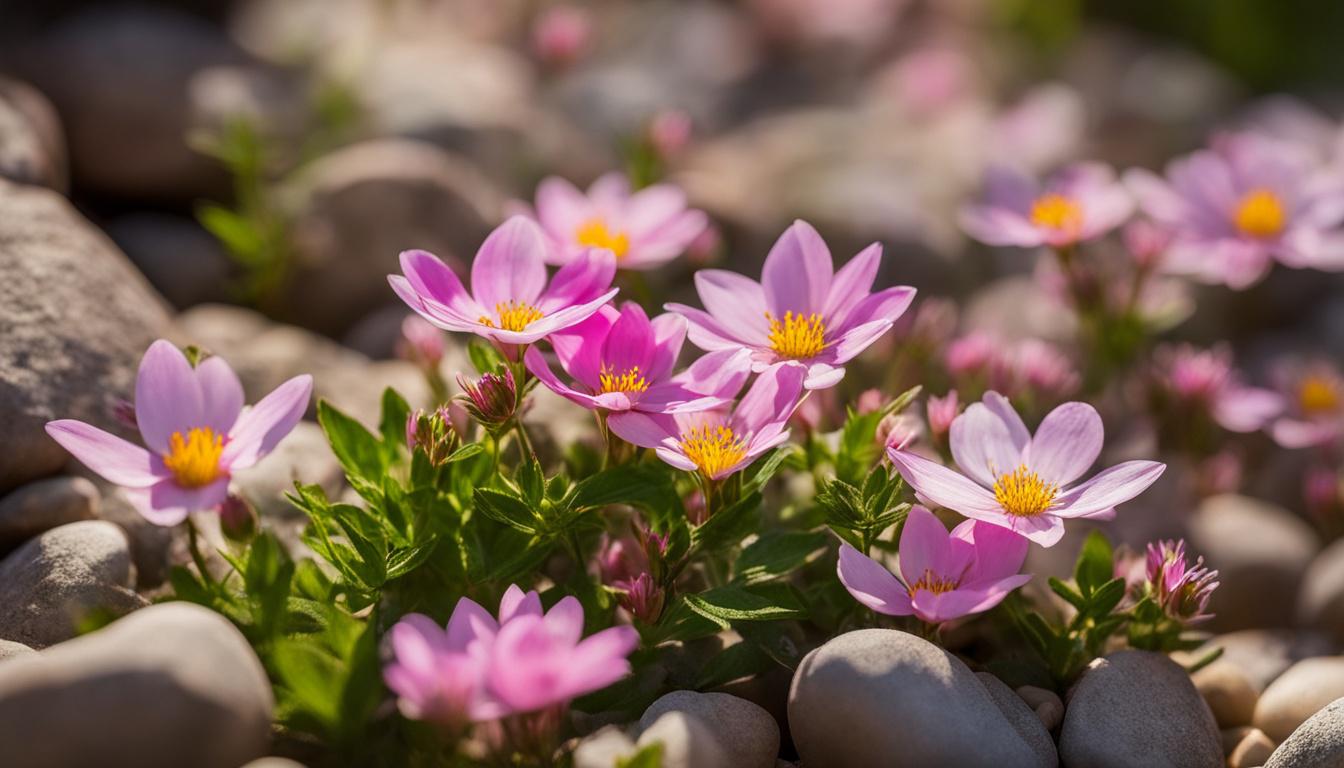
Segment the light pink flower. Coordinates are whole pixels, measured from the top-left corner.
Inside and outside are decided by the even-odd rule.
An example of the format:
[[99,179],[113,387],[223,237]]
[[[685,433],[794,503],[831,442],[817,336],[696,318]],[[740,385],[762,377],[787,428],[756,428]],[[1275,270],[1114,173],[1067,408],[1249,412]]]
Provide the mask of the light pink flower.
[[548,282],[545,264],[548,252],[544,236],[535,223],[516,215],[492,232],[483,243],[474,260],[471,275],[472,290],[469,294],[453,271],[434,255],[422,250],[405,251],[399,256],[404,275],[390,275],[389,281],[397,295],[426,320],[445,330],[478,334],[506,348],[529,344],[587,319],[618,292],[609,288],[615,273],[615,259],[608,249],[588,249],[564,266]]
[[120,487],[141,514],[155,525],[170,526],[180,523],[192,511],[213,509],[225,501],[232,472],[251,466],[267,454],[295,427],[307,407],[312,387],[312,377],[304,375],[290,379],[250,408],[244,408],[244,392],[236,375],[222,358],[209,357],[193,368],[183,353],[169,341],[157,340],[146,351],[138,371],[135,395],[135,414],[145,449],[83,422],[61,419],[47,423],[46,433],[90,469]]
[[745,467],[762,454],[786,441],[789,435],[786,425],[798,404],[805,370],[798,366],[778,365],[761,373],[733,409],[718,409],[694,413],[648,414],[633,410],[610,414],[608,422],[610,431],[633,445],[654,449],[659,458],[673,466],[686,471],[697,471],[708,480],[718,480]]
[[399,357],[415,364],[423,369],[432,371],[437,369],[445,354],[445,345],[442,331],[419,316],[414,314],[406,316],[401,325],[401,335],[396,344],[396,351]]
[[671,375],[686,334],[686,319],[674,314],[665,314],[650,321],[639,304],[627,303],[619,311],[610,305],[568,331],[551,335],[550,342],[563,369],[574,381],[573,385],[562,382],[550,368],[540,350],[531,347],[524,358],[529,369],[547,388],[587,409],[618,412],[633,410],[651,413],[667,413],[697,411],[727,405],[750,376],[750,361],[748,352],[727,350],[704,355],[681,374]]
[[1152,269],[1160,264],[1173,239],[1173,234],[1171,230],[1144,217],[1129,222],[1122,231],[1122,242],[1138,269]]
[[998,526],[972,520],[963,521],[950,534],[936,516],[922,506],[911,508],[899,541],[898,577],[847,543],[841,545],[837,570],[840,580],[855,599],[878,613],[897,616],[914,615],[927,623],[941,623],[988,610],[1031,579],[1029,574],[1019,574],[1029,546],[1025,538]]
[[1284,404],[1284,413],[1271,424],[1270,434],[1277,443],[1286,448],[1301,448],[1330,444],[1344,434],[1344,378],[1336,365],[1323,359],[1294,365],[1285,365],[1275,372],[1276,384]]
[[1242,134],[1218,137],[1210,147],[1168,164],[1165,180],[1146,170],[1133,169],[1125,173],[1125,181],[1148,216],[1175,232],[1164,262],[1164,270],[1242,290],[1264,277],[1274,260],[1296,268],[1344,269],[1344,235],[1339,228],[1344,221],[1344,188],[1335,177],[1318,173],[1309,151],[1261,136]]
[[577,60],[589,46],[592,35],[592,21],[589,13],[582,8],[570,5],[556,5],[542,12],[534,23],[532,31],[532,50],[537,59],[553,66],[567,66]]
[[944,350],[944,365],[952,376],[962,376],[983,372],[996,355],[998,342],[985,331],[973,331],[951,341]]
[[964,475],[908,451],[888,450],[889,457],[921,498],[972,518],[1008,528],[1046,547],[1054,544],[1064,535],[1064,518],[1110,519],[1115,506],[1137,496],[1160,476],[1166,465],[1150,461],[1129,461],[1107,469],[1080,484],[1072,485],[1095,463],[1103,445],[1103,426],[1098,413],[1088,404],[1077,402],[1064,403],[1047,415],[1033,436],[1005,397],[992,390],[955,420],[950,431],[950,452]]
[[960,406],[957,390],[953,389],[942,397],[930,396],[926,404],[926,414],[930,432],[935,439],[940,439],[949,432],[952,423],[958,415]]
[[1231,350],[1224,345],[1202,350],[1188,345],[1160,347],[1154,355],[1159,382],[1182,407],[1195,407],[1206,411],[1213,420],[1227,430],[1240,433],[1253,432],[1264,427],[1284,409],[1283,399],[1271,390],[1246,386],[1232,365]]
[[626,658],[638,644],[638,633],[629,626],[611,627],[582,640],[584,610],[576,598],[567,595],[544,614],[538,594],[511,586],[501,601],[498,619],[469,598],[460,599],[445,629],[427,617],[414,613],[403,618],[390,632],[394,661],[384,669],[384,680],[399,697],[398,706],[407,717],[459,724],[466,721],[481,722],[569,703],[573,698],[606,687],[631,671]]
[[690,143],[693,127],[691,117],[684,110],[666,109],[656,113],[647,127],[647,140],[658,156],[665,159],[676,155]]
[[987,174],[985,199],[982,203],[964,208],[961,214],[961,227],[972,237],[989,245],[1028,247],[1050,246],[1057,248],[1097,239],[1122,224],[1132,213],[1133,202],[1129,194],[1117,180],[1112,169],[1102,164],[1086,163],[1067,167],[1040,184],[1019,171],[1006,166],[991,167]]
[[546,259],[552,264],[567,265],[593,247],[613,252],[619,269],[648,270],[662,265],[681,255],[706,228],[709,219],[703,212],[688,208],[685,193],[679,188],[668,183],[657,184],[632,192],[628,181],[622,174],[610,173],[596,180],[585,194],[561,177],[544,179],[537,188],[534,212],[519,206],[539,223],[550,241]]
[[845,376],[843,366],[890,329],[913,300],[915,289],[904,285],[869,293],[881,260],[881,247],[877,242],[862,251],[838,272],[834,271],[831,252],[813,227],[798,220],[777,241],[765,259],[760,283],[726,270],[701,270],[695,274],[696,289],[707,311],[672,303],[665,308],[688,318],[690,341],[706,350],[745,349],[751,350],[756,371],[781,363],[807,368],[806,388],[813,390],[833,386]]

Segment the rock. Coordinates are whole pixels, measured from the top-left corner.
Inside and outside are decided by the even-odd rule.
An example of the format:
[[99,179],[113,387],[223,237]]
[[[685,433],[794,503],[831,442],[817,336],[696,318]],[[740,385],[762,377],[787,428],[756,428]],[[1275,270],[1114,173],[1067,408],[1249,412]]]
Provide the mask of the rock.
[[981,682],[1003,714],[1037,755],[1039,763],[1054,765],[1058,759],[1054,742],[1043,722],[1024,700],[997,677],[987,672],[976,672],[976,676]]
[[1240,667],[1220,658],[1196,672],[1192,677],[1194,684],[1208,706],[1220,728],[1228,728],[1247,725],[1251,722],[1259,694]]
[[[1053,753],[1042,757],[1020,731],[1027,723],[1009,719],[989,691],[960,660],[943,650],[908,633],[883,629],[866,629],[840,635],[808,654],[795,673],[788,706],[789,724],[802,764],[834,767],[886,765],[893,766],[951,765],[966,766],[1055,766],[1057,761]],[[1029,720],[1048,738],[1034,715]]]
[[1344,699],[1338,699],[1321,709],[1289,735],[1273,753],[1265,764],[1263,768],[1336,768],[1344,764]]
[[1064,714],[1064,704],[1057,694],[1050,690],[1028,685],[1015,689],[1016,694],[1032,709],[1048,731],[1052,731],[1062,722]]
[[1261,695],[1254,712],[1253,724],[1277,742],[1282,742],[1300,725],[1318,711],[1333,701],[1344,696],[1344,656],[1309,658],[1296,663],[1266,688]]
[[503,210],[503,198],[491,182],[465,160],[421,142],[388,139],[354,144],[325,156],[308,165],[284,193],[295,208],[292,219],[293,266],[281,301],[277,302],[281,319],[337,336],[359,318],[394,299],[386,275],[400,272],[398,253],[415,248],[431,251],[452,265],[468,264]]
[[984,331],[1005,342],[1036,338],[1058,344],[1071,340],[1076,332],[1077,320],[1065,304],[1050,296],[1037,279],[1027,275],[1002,278],[978,290],[967,304],[963,314],[964,331]]
[[105,490],[100,517],[120,527],[129,541],[131,554],[136,571],[137,586],[141,589],[156,587],[162,584],[167,577],[175,537],[181,537],[181,528],[156,525],[145,519],[125,497],[120,489],[108,485]]
[[1240,726],[1221,730],[1220,735],[1223,755],[1229,757],[1240,742],[1253,731],[1259,730],[1248,726]]
[[661,716],[644,729],[636,743],[636,748],[640,749],[659,741],[663,746],[661,768],[736,768],[727,751],[720,744],[716,735],[700,717],[679,711],[670,711]]
[[261,664],[242,635],[224,617],[196,605],[174,602],[152,606],[94,633],[61,644],[46,651],[0,665],[0,738],[6,745],[6,763],[27,768],[54,768],[77,765],[157,767],[233,768],[267,753],[273,705],[271,688]]
[[68,187],[68,173],[64,140],[59,119],[54,108],[40,92],[24,83],[14,80],[0,77],[0,177],[15,182],[43,186],[64,194]]
[[1337,540],[1320,553],[1307,569],[1297,601],[1297,616],[1299,624],[1323,631],[1338,641],[1344,641],[1344,540]]
[[1223,761],[1220,736],[1215,720],[1184,669],[1165,656],[1151,652],[1126,650],[1113,653],[1092,663],[1069,692],[1059,743],[1060,762],[1068,766],[1101,768],[1144,765],[1183,766],[1217,768]]
[[241,768],[306,768],[302,764],[287,758],[270,756],[251,761]]
[[778,724],[764,709],[746,700],[725,693],[700,693],[683,689],[669,693],[659,698],[645,711],[640,720],[641,727],[650,727],[667,712],[678,712],[700,719],[715,736],[726,754],[731,758],[731,764],[743,768],[772,768],[779,751],[780,735]]
[[1202,554],[1209,566],[1220,571],[1220,586],[1212,596],[1209,608],[1216,615],[1211,625],[1224,630],[1258,627],[1288,626],[1294,621],[1294,606],[1303,575],[1319,548],[1317,535],[1301,518],[1278,506],[1242,496],[1224,494],[1206,499],[1187,522],[1192,551]]
[[131,589],[134,579],[127,538],[118,527],[105,521],[83,521],[55,528],[30,541],[0,562],[0,638],[20,642],[38,649],[70,639],[77,634],[79,622],[90,615],[106,611],[118,616],[144,606],[146,602]]
[[28,646],[21,643],[5,640],[0,640],[0,662],[29,655],[35,654],[37,652]]
[[1193,652],[1173,654],[1173,658],[1183,664],[1192,664],[1215,647],[1224,649],[1219,662],[1231,664],[1239,668],[1256,691],[1261,692],[1275,679],[1295,663],[1305,658],[1333,655],[1337,650],[1336,645],[1328,638],[1318,633],[1287,630],[1268,630],[1250,629],[1216,636]]
[[176,307],[183,308],[206,302],[221,301],[228,298],[227,288],[233,272],[232,262],[220,242],[200,225],[187,217],[158,213],[126,214],[113,220],[107,225],[107,233],[127,255],[156,289]]
[[235,473],[233,477],[235,488],[265,517],[291,517],[303,515],[283,495],[293,490],[295,482],[320,485],[333,497],[339,492],[344,480],[343,472],[320,427],[315,423],[303,421],[277,445],[274,451],[252,467]]
[[100,495],[96,486],[86,479],[77,477],[59,477],[27,484],[0,498],[0,551],[5,551],[45,531],[65,524],[96,518],[100,505]]
[[42,429],[47,421],[58,418],[80,419],[123,434],[110,416],[109,399],[116,397],[130,398],[140,357],[154,339],[168,334],[171,324],[163,302],[116,248],[56,193],[43,188],[19,186],[0,180],[0,297],[0,437],[0,492],[58,471],[70,458]]
[[53,101],[66,127],[74,182],[78,188],[114,197],[188,202],[199,196],[212,197],[228,193],[227,177],[220,163],[188,146],[188,136],[194,126],[189,88],[193,76],[206,67],[242,63],[248,58],[214,26],[189,14],[160,6],[134,7],[114,4],[95,7],[70,15],[14,53],[13,67]]
[[1257,729],[1251,729],[1237,744],[1228,757],[1227,764],[1228,768],[1257,768],[1264,765],[1275,749],[1275,743],[1271,740],[1261,731]]
[[636,750],[634,741],[619,727],[609,724],[579,741],[572,754],[574,768],[611,768],[620,760],[630,757]]

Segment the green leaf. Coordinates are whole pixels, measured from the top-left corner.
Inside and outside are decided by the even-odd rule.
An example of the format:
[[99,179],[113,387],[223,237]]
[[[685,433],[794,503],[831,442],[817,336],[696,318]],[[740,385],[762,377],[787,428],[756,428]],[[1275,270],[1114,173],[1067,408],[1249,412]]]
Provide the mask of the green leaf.
[[717,510],[706,522],[692,529],[692,543],[699,548],[711,551],[730,547],[740,543],[746,536],[759,529],[761,496],[760,492],[753,492],[725,508]]
[[728,647],[710,659],[702,666],[694,687],[699,690],[706,690],[725,685],[734,681],[754,676],[775,667],[773,660],[754,644],[747,642],[739,642]]
[[613,504],[626,504],[644,509],[651,514],[655,523],[662,523],[670,519],[684,518],[685,510],[671,476],[661,466],[652,464],[637,464],[610,468],[586,478],[575,485],[571,504],[574,509],[598,508]]
[[411,572],[422,564],[433,554],[439,543],[438,538],[413,546],[396,549],[389,554],[387,559],[386,576],[387,581],[398,578]]
[[1065,582],[1053,576],[1048,578],[1048,584],[1053,591],[1072,605],[1080,612],[1084,610],[1088,605],[1088,601],[1071,586]]
[[498,368],[506,362],[495,347],[489,343],[479,338],[473,338],[468,344],[468,356],[473,366],[479,374],[494,373]]
[[743,492],[751,492],[761,490],[765,485],[776,473],[786,460],[797,450],[794,446],[787,444],[775,449],[756,461],[747,470],[746,475],[747,479],[743,486]]
[[1123,598],[1126,590],[1126,582],[1122,579],[1116,578],[1108,581],[1096,588],[1089,600],[1086,612],[1088,616],[1094,619],[1100,619],[1108,615],[1113,611]]
[[540,464],[533,455],[526,460],[522,461],[515,472],[515,481],[518,485],[525,501],[533,508],[539,508],[545,495],[545,478]]
[[751,584],[767,581],[785,576],[821,555],[828,547],[831,537],[821,532],[772,531],[764,534],[741,552],[735,566],[734,581]]
[[522,499],[503,491],[487,488],[476,488],[473,497],[475,509],[491,519],[525,533],[532,534],[537,533],[539,519],[531,507]]
[[318,419],[334,452],[348,476],[364,480],[370,483],[381,483],[386,466],[380,441],[357,421],[336,409],[324,400],[318,402]]
[[731,585],[713,589],[705,593],[684,596],[687,606],[697,613],[719,623],[726,629],[732,621],[770,621],[804,617],[806,613],[801,604],[791,592],[786,590],[773,590],[767,595],[761,590],[752,590],[739,586]]
[[1087,537],[1080,553],[1075,569],[1075,580],[1081,592],[1085,597],[1090,595],[1099,587],[1112,579],[1114,573],[1113,554],[1111,546],[1100,530],[1094,530]]
[[278,679],[303,710],[315,717],[325,728],[333,730],[339,726],[341,682],[344,678],[339,661],[313,644],[299,640],[281,640],[275,646],[272,657]]
[[399,451],[406,443],[406,426],[410,411],[410,407],[406,400],[393,388],[389,387],[383,391],[381,409],[380,430],[386,457],[390,461],[396,457]]
[[659,741],[650,744],[640,749],[634,754],[627,757],[616,757],[615,768],[662,768],[663,764],[664,745]]
[[249,219],[233,211],[218,205],[206,203],[197,207],[196,214],[201,225],[221,242],[229,253],[239,260],[246,261],[262,250],[264,239]]

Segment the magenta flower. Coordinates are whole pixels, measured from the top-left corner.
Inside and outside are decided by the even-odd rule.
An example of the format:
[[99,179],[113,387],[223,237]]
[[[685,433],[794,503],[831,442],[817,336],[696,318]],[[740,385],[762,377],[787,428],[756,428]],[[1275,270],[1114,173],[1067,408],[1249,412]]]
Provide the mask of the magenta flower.
[[910,511],[899,541],[898,576],[845,542],[841,545],[837,570],[841,582],[855,599],[876,612],[896,616],[915,615],[922,621],[937,624],[988,610],[1031,579],[1029,574],[1019,574],[1027,553],[1027,539],[998,526],[972,520],[963,521],[950,534],[936,516],[924,507],[914,506]]
[[1262,428],[1283,411],[1283,399],[1273,391],[1245,385],[1232,365],[1231,351],[1224,345],[1202,350],[1186,345],[1161,347],[1154,355],[1159,381],[1180,406],[1196,408],[1208,413],[1213,420],[1227,430],[1240,433],[1252,432]]
[[1344,268],[1344,234],[1338,229],[1344,221],[1344,186],[1319,174],[1309,152],[1265,137],[1243,134],[1218,137],[1210,147],[1168,164],[1165,180],[1141,168],[1127,171],[1124,179],[1149,217],[1172,230],[1174,238],[1164,257],[1164,270],[1242,290],[1264,277],[1275,259],[1289,267]]
[[1302,448],[1329,444],[1344,434],[1344,377],[1335,365],[1325,360],[1318,360],[1296,365],[1283,366],[1274,376],[1284,404],[1284,413],[1272,423],[1270,433],[1276,443],[1286,448]]
[[606,687],[631,671],[626,658],[638,644],[638,633],[628,625],[609,628],[582,640],[584,612],[576,597],[566,596],[544,614],[537,592],[524,593],[516,585],[509,588],[500,603],[498,620],[476,602],[464,597],[457,604],[445,629],[419,613],[406,616],[390,631],[394,661],[384,669],[384,680],[397,696],[400,709],[409,718],[437,721],[447,725],[485,721],[567,704],[572,698]]
[[988,245],[1032,248],[1042,246],[1059,248],[1097,239],[1122,224],[1132,213],[1133,201],[1110,167],[1096,163],[1084,163],[1066,167],[1052,176],[1042,185],[1019,171],[1006,166],[994,166],[987,172],[985,200],[979,204],[966,207],[961,211],[961,227],[973,238]]
[[558,271],[548,283],[545,264],[548,249],[543,235],[534,223],[522,217],[513,217],[492,232],[481,246],[472,265],[472,290],[469,294],[453,271],[431,253],[419,250],[404,251],[400,257],[404,275],[389,275],[389,281],[396,294],[427,321],[446,330],[478,334],[507,348],[534,343],[552,333],[574,325],[592,315],[618,292],[609,288],[615,273],[615,261],[610,252],[601,248],[588,249]]
[[45,426],[48,435],[106,481],[124,487],[125,494],[143,516],[155,525],[170,526],[180,523],[192,511],[213,509],[225,501],[232,472],[251,466],[271,451],[293,428],[307,408],[312,386],[311,376],[303,375],[290,379],[249,409],[243,407],[244,393],[236,375],[223,359],[211,356],[193,368],[184,354],[166,339],[151,344],[142,359],[136,381],[135,416],[147,450],[81,421],[56,419]]
[[656,184],[632,193],[627,179],[619,174],[608,174],[593,182],[586,195],[564,179],[553,177],[543,180],[537,188],[534,217],[550,238],[549,263],[565,265],[570,263],[592,248],[606,249],[614,253],[618,268],[634,270],[653,269],[681,255],[709,223],[704,212],[688,208],[684,192],[672,184]]
[[586,408],[616,412],[633,410],[651,413],[691,412],[728,405],[750,374],[749,353],[743,350],[725,350],[704,355],[681,374],[671,375],[686,334],[686,321],[681,316],[667,313],[651,321],[638,304],[628,302],[619,310],[609,306],[568,331],[549,338],[564,371],[575,381],[572,385],[559,380],[536,347],[528,350],[525,360],[530,371],[551,390]]
[[1151,485],[1165,469],[1165,464],[1149,461],[1129,461],[1104,470],[1087,481],[1070,487],[1096,461],[1103,444],[1103,426],[1098,413],[1087,403],[1067,402],[1046,415],[1033,437],[1006,398],[990,390],[980,403],[971,404],[952,424],[949,437],[952,455],[964,475],[910,452],[889,449],[888,456],[921,498],[972,518],[1008,528],[1046,547],[1053,545],[1063,536],[1065,518],[1111,518],[1116,505],[1131,499]]
[[1167,540],[1148,544],[1147,549],[1145,586],[1149,594],[1166,615],[1187,625],[1198,624],[1213,617],[1206,611],[1209,600],[1214,590],[1219,586],[1218,571],[1205,567],[1202,556],[1197,558],[1193,564],[1187,562],[1184,540],[1174,541]]
[[785,442],[789,434],[786,424],[797,406],[806,370],[799,366],[777,365],[760,374],[744,396],[732,409],[718,409],[693,413],[650,414],[632,410],[609,415],[608,426],[614,434],[632,444],[653,449],[662,460],[679,469],[698,472],[707,480],[718,480],[743,468],[763,453]]
[[503,373],[485,373],[474,382],[462,374],[457,374],[457,382],[463,393],[454,399],[475,419],[481,424],[491,429],[497,429],[507,424],[514,418],[518,403],[517,387],[511,368],[502,365]]
[[870,293],[880,263],[881,245],[875,243],[862,251],[838,272],[834,272],[831,253],[815,229],[799,219],[785,232],[770,250],[763,267],[761,284],[726,270],[701,270],[695,274],[696,289],[707,311],[670,303],[666,308],[688,318],[690,341],[705,350],[750,349],[757,372],[781,362],[807,367],[806,389],[833,387],[844,375],[844,365],[888,331],[912,302],[916,289],[902,285]]

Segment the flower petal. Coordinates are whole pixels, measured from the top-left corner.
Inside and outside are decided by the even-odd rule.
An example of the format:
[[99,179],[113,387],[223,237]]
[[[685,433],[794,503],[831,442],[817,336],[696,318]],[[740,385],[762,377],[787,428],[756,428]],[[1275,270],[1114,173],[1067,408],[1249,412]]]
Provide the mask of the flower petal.
[[779,319],[788,311],[805,315],[824,312],[833,277],[833,264],[831,254],[824,241],[811,225],[801,220],[796,220],[779,238],[769,252],[763,266],[761,283],[764,293],[766,308]]
[[[710,269],[697,271],[694,278],[698,293],[705,308],[722,327],[729,330],[730,338],[740,339],[754,346],[766,346],[769,326],[766,316],[767,307],[763,289],[761,285],[739,274],[723,270]],[[694,324],[695,318],[687,317]]]
[[1028,549],[1028,539],[1010,529],[980,520],[967,520],[952,531],[952,537],[970,542],[975,549],[975,558],[970,570],[961,579],[967,583],[994,580],[1018,573],[1024,564]]
[[478,640],[492,638],[498,631],[498,622],[483,606],[466,597],[460,597],[447,624],[445,641],[447,650],[458,652],[465,652],[470,644]]
[[546,286],[546,268],[547,246],[541,231],[535,223],[520,216],[514,216],[492,232],[481,246],[472,265],[471,286],[475,301],[488,310],[492,310],[499,304],[511,302],[535,304]]
[[584,625],[584,613],[582,605],[576,597],[567,595],[555,604],[544,616],[544,621],[550,631],[570,644],[577,643],[582,636]]
[[887,455],[900,472],[905,481],[916,490],[919,495],[935,505],[954,510],[964,515],[978,519],[998,520],[1005,516],[992,493],[961,474],[914,453],[888,448]]
[[172,526],[182,521],[191,512],[211,510],[219,506],[227,498],[229,478],[224,476],[209,484],[198,488],[183,488],[170,478],[146,489],[137,489],[126,495],[146,519],[159,526]]
[[1115,506],[1133,498],[1153,484],[1165,470],[1165,464],[1151,461],[1130,461],[1108,468],[1070,491],[1056,501],[1056,505],[1050,510],[1051,514],[1063,517],[1081,517]]
[[665,304],[665,309],[684,317],[688,322],[687,336],[692,343],[704,350],[708,351],[746,349],[757,349],[764,345],[765,341],[764,333],[758,341],[749,341],[736,329],[732,329],[705,311],[677,303]]
[[551,369],[540,350],[535,346],[527,348],[524,358],[525,364],[529,371],[545,386],[557,394],[583,407],[591,409],[595,408],[597,404],[593,396],[587,393],[576,390],[561,382]]
[[911,508],[901,532],[898,563],[902,577],[907,584],[913,585],[920,581],[927,572],[939,578],[955,578],[958,574],[949,572],[950,557],[949,534],[942,522],[925,507],[917,505]]
[[676,364],[687,333],[688,324],[684,316],[674,313],[666,312],[650,320],[654,343],[654,351],[648,370],[647,377],[650,382],[663,380]]
[[221,457],[221,464],[231,470],[248,467],[267,454],[286,436],[291,432],[306,410],[310,399],[313,384],[312,377],[305,374],[286,381],[240,416],[229,436]]
[[619,316],[610,329],[602,345],[601,361],[617,375],[636,369],[647,376],[654,353],[654,339],[652,326],[643,309],[636,302],[626,302],[619,310]]
[[615,255],[607,249],[591,248],[559,269],[538,301],[537,306],[543,313],[552,314],[572,306],[589,302],[610,289],[616,270]]
[[498,616],[501,626],[519,616],[530,616],[543,617],[543,610],[539,595],[534,589],[525,593],[516,585],[510,585],[501,599]]
[[873,243],[856,255],[838,271],[834,275],[822,314],[833,327],[844,327],[850,310],[869,295],[880,265],[882,253],[881,243]]
[[804,366],[786,363],[773,366],[760,374],[738,404],[732,415],[732,427],[737,434],[753,434],[768,424],[786,422],[798,405],[807,370]]
[[860,552],[848,543],[841,543],[837,568],[838,577],[847,590],[858,602],[879,613],[897,616],[911,615],[912,611],[908,592],[896,577],[880,564]]
[[629,674],[631,667],[626,657],[639,646],[639,634],[633,627],[622,625],[602,630],[583,640],[575,646],[564,667],[564,680],[561,686],[561,693],[567,699],[605,688]]
[[49,421],[45,428],[48,435],[88,468],[113,484],[130,488],[146,488],[157,483],[166,476],[159,463],[157,472],[153,454],[143,448],[91,425],[75,420]]
[[472,321],[487,313],[487,309],[483,307],[468,293],[455,273],[438,257],[424,250],[410,250],[400,253],[399,259],[405,279],[420,298],[427,301],[428,306],[436,305],[447,310],[443,313],[446,317]]
[[244,394],[242,386],[237,376],[225,360],[219,357],[209,357],[198,365],[195,370],[202,397],[202,426],[210,427],[217,435],[226,435],[236,422],[244,403]]
[[983,583],[965,586],[939,594],[924,590],[917,591],[912,600],[912,606],[916,615],[922,620],[931,623],[940,623],[983,612],[995,606],[1014,590],[1031,580],[1030,574],[1019,574],[989,583]]
[[670,438],[676,438],[679,434],[674,420],[669,417],[632,411],[609,414],[608,427],[613,434],[631,444],[646,448],[659,448]]
[[191,365],[182,351],[170,342],[160,339],[151,344],[141,361],[137,375],[135,401],[137,422],[146,445],[153,451],[160,454],[169,452],[171,434],[180,433],[185,437],[190,429],[202,426],[203,405],[200,384]]
[[987,488],[992,487],[1000,475],[1012,472],[1022,462],[1024,446],[1015,441],[1012,429],[1003,419],[982,403],[972,403],[962,414],[954,419],[950,428],[950,450],[959,468]]
[[1096,460],[1102,448],[1104,431],[1100,416],[1092,406],[1082,402],[1069,402],[1058,406],[1044,418],[1023,454],[1022,460],[1048,484],[1066,486],[1082,475]]

